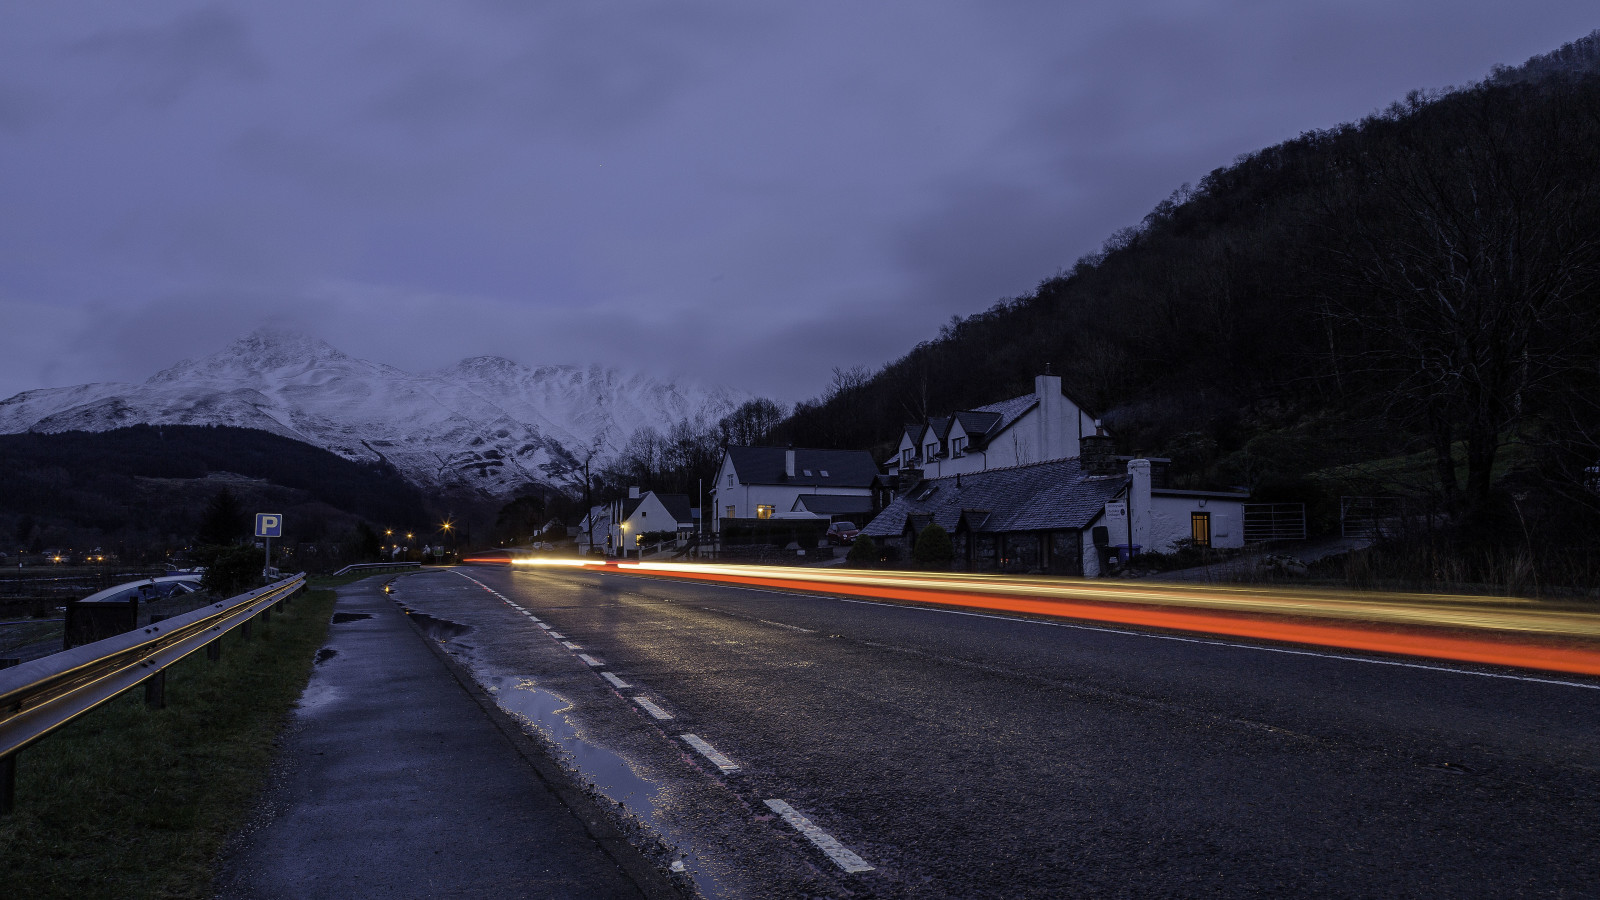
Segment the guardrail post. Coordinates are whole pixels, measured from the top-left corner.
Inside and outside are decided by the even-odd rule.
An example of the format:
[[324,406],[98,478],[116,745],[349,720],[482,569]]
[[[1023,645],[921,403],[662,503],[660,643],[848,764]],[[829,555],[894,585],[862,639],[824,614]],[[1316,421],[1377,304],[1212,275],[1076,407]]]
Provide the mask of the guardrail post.
[[221,634],[209,642],[206,646],[206,656],[209,661],[216,662],[220,660],[221,652]]
[[[147,706],[158,709],[165,708],[165,698],[164,693],[166,669],[162,668],[145,680],[145,702]],[[152,614],[149,623],[154,624],[168,618],[168,615]]]
[[244,640],[249,640],[251,637],[253,617],[250,619],[246,619],[241,625],[239,629]]
[[[0,757],[0,815],[8,815],[14,810],[15,802],[15,785],[17,752]],[[0,658],[0,670],[21,664],[21,658]]]

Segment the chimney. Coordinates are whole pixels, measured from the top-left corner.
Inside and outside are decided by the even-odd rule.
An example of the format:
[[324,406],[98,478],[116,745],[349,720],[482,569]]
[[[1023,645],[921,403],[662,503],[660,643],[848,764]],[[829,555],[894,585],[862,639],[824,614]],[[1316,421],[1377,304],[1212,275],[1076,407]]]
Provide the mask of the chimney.
[[1129,461],[1127,470],[1131,478],[1129,493],[1129,514],[1132,527],[1133,543],[1141,545],[1143,550],[1154,550],[1150,543],[1152,520],[1152,497],[1151,464],[1148,459],[1138,458]]
[[630,486],[628,495],[630,499],[638,499],[641,495],[639,486]]
[[796,469],[796,450],[791,446],[785,450],[785,473],[787,478],[792,479],[795,477]]
[[1067,441],[1068,429],[1065,398],[1062,394],[1060,377],[1050,374],[1043,374],[1035,377],[1035,395],[1040,409],[1038,445],[1039,451],[1038,461],[1064,458],[1070,454]]
[[1119,467],[1114,455],[1114,440],[1108,435],[1087,435],[1080,439],[1080,466],[1082,474],[1089,476],[1110,476],[1119,474]]

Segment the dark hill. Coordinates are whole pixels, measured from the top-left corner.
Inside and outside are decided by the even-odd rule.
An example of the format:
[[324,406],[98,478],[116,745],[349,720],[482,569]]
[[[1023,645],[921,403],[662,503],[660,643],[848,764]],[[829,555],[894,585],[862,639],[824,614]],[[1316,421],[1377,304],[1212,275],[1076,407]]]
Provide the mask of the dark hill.
[[[801,445],[871,447],[886,455],[904,422],[1025,393],[1046,366],[1062,376],[1068,393],[1105,419],[1124,450],[1172,456],[1179,481],[1195,486],[1243,483],[1266,494],[1313,491],[1304,477],[1335,465],[1417,453],[1432,459],[1425,482],[1405,485],[1454,522],[1475,521],[1514,502],[1567,516],[1594,507],[1583,471],[1600,459],[1600,64],[1600,43],[1594,35],[1517,68],[1498,69],[1482,83],[1437,94],[1417,93],[1364,121],[1313,133],[1248,155],[1176,191],[1141,222],[1028,293],[948,324],[939,334],[868,378],[841,378],[823,398],[799,406],[778,434]],[[1492,528],[1531,532],[1525,514],[1520,525],[1502,515]]]
[[0,538],[18,549],[103,546],[144,562],[191,543],[206,503],[225,485],[241,500],[245,512],[283,512],[286,517],[286,539],[296,542],[342,541],[361,519],[381,528],[425,531],[432,519],[419,492],[389,467],[352,462],[320,449],[262,431],[225,427],[144,425],[104,432],[31,433],[0,435]]

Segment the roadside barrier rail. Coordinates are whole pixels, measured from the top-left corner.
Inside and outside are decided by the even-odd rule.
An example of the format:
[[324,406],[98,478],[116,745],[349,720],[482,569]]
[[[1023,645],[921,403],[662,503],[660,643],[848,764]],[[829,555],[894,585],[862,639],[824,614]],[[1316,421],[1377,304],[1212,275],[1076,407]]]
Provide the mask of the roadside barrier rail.
[[420,568],[422,564],[415,562],[405,562],[401,563],[379,563],[357,564],[348,565],[332,574],[336,577],[353,572],[366,571],[377,572],[381,571]]
[[86,712],[145,682],[148,702],[162,706],[165,669],[192,653],[204,648],[215,659],[216,641],[238,627],[248,636],[250,622],[307,585],[304,572],[252,591],[121,634],[0,670],[0,812],[8,811],[13,803],[15,754]]

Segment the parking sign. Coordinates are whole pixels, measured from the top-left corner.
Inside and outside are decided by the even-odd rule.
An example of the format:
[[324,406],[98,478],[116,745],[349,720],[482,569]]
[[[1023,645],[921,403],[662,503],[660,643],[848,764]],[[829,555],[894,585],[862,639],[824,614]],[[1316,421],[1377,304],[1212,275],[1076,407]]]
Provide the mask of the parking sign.
[[272,538],[281,537],[282,525],[282,514],[257,514],[255,518],[255,537]]

